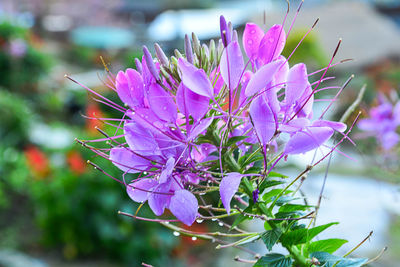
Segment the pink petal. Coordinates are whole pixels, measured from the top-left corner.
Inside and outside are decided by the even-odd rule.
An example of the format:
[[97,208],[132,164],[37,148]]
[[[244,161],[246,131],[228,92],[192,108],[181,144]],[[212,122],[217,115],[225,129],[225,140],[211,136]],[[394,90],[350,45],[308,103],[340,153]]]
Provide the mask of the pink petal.
[[207,113],[209,106],[209,102],[210,102],[209,98],[198,94],[190,90],[181,83],[177,90],[176,97],[176,101],[180,112],[186,116],[192,116],[195,121],[200,119]]
[[149,169],[152,165],[150,161],[139,156],[135,154],[127,148],[120,147],[116,147],[111,149],[110,154],[110,159],[115,166],[116,166],[123,171],[129,173],[136,173]]
[[253,95],[257,93],[266,87],[266,86],[272,82],[272,79],[275,73],[277,72],[284,62],[283,60],[278,60],[265,65],[258,70],[253,76],[246,87],[245,94],[248,97]]
[[133,201],[142,203],[146,201],[147,200],[150,193],[153,189],[154,187],[158,185],[158,183],[156,180],[149,178],[145,178],[134,182],[130,184],[126,187],[126,190],[129,196]]
[[226,210],[229,215],[230,213],[230,203],[233,197],[237,191],[239,187],[242,177],[243,176],[239,173],[228,173],[222,180],[221,182],[219,192],[220,190],[220,195],[222,203]]
[[303,62],[292,67],[289,71],[285,93],[285,103],[288,107],[292,106],[295,102],[303,96],[304,92],[309,85],[306,66]]
[[251,104],[249,110],[252,121],[257,135],[263,145],[267,144],[275,134],[277,127],[275,116],[263,96],[258,96]]
[[284,30],[282,26],[277,24],[272,26],[260,42],[260,46],[258,52],[258,59],[262,65],[264,65],[276,59],[282,52],[285,45],[286,39],[286,35]]
[[117,74],[116,81],[116,90],[118,95],[123,103],[131,107],[143,106],[144,93],[143,84],[143,80],[140,74],[135,70],[131,69],[127,69],[125,73],[121,71]]
[[188,137],[188,139],[189,141],[194,139],[195,138],[200,134],[205,131],[209,127],[213,120],[213,116],[212,118],[209,118],[201,120],[191,131]]
[[220,66],[221,75],[223,79],[230,89],[236,89],[240,80],[242,73],[244,69],[244,63],[242,53],[238,42],[234,41],[229,44],[223,52],[221,57]]
[[177,116],[177,108],[173,99],[171,95],[163,89],[160,85],[154,83],[149,86],[148,95],[148,99],[150,107],[159,118],[165,121],[175,123]]
[[179,220],[188,226],[192,225],[196,218],[198,214],[198,202],[196,198],[192,193],[188,191],[183,189],[175,192],[170,201],[169,208],[173,215]]
[[331,127],[309,127],[304,130],[298,132],[292,136],[286,145],[284,152],[284,154],[298,154],[307,152],[317,148],[325,142],[333,135],[334,131]]
[[251,59],[254,59],[258,54],[258,50],[260,45],[260,41],[261,41],[264,35],[264,33],[262,29],[257,25],[253,23],[247,23],[243,34],[243,46],[247,56]]
[[183,59],[181,57],[178,61],[178,67],[181,73],[181,78],[184,85],[194,92],[200,95],[208,97],[212,97],[213,91],[211,83],[203,69],[198,69],[194,66]]

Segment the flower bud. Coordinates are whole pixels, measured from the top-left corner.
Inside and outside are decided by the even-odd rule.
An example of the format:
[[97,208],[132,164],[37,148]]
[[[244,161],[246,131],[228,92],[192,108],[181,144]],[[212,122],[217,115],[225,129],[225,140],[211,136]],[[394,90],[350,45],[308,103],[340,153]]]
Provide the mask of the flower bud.
[[161,64],[162,65],[168,67],[169,63],[169,61],[167,57],[162,49],[158,43],[155,43],[154,45],[156,53],[156,56],[159,61]]
[[142,66],[141,61],[137,58],[135,58],[136,71],[137,70],[141,75],[142,73]]
[[201,50],[199,38],[198,40],[197,36],[193,33],[192,32],[192,37],[193,47],[194,51],[197,56],[200,55]]
[[159,80],[159,76],[155,65],[151,54],[146,46],[143,46],[143,51],[145,60],[148,68],[153,77],[157,80]]
[[193,53],[190,40],[187,34],[185,34],[184,46],[186,58],[189,63],[193,64],[194,60],[193,62]]

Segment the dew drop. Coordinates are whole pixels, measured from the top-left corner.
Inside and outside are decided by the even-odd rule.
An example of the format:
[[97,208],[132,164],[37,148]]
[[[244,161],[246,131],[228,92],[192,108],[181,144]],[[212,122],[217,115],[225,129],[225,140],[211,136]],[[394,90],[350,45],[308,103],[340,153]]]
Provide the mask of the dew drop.
[[192,239],[194,241],[198,240],[197,239],[197,237],[193,236]]
[[179,236],[181,234],[179,232],[175,231],[173,233],[174,236]]
[[163,110],[167,110],[167,107],[165,106],[164,105]]
[[205,220],[201,219],[196,219],[196,222],[200,224],[201,223]]
[[251,39],[246,42],[250,45],[254,44],[253,43],[253,39],[252,41]]
[[145,171],[145,172],[142,173],[145,175],[147,175],[149,173]]
[[216,218],[212,218],[212,221],[216,221],[218,219]]
[[165,224],[169,224],[169,221],[166,221]]
[[255,34],[256,32],[254,29],[250,31],[251,34]]
[[222,227],[223,226],[223,222],[219,222],[218,225]]

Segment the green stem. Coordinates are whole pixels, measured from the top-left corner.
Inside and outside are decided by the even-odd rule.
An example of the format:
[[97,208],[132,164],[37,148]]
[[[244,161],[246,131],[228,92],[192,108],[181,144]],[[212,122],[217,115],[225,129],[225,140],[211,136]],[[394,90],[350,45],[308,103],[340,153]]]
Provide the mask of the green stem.
[[293,246],[286,246],[288,247],[284,247],[289,251],[290,254],[293,258],[295,260],[294,265],[295,266],[309,267],[310,265],[309,260],[301,254],[297,247]]

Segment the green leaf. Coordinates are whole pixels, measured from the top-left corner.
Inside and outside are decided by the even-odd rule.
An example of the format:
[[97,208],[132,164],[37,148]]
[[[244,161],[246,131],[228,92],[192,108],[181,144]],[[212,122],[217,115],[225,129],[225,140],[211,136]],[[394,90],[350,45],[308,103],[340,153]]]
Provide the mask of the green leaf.
[[226,147],[229,147],[236,143],[241,141],[249,137],[247,136],[234,136],[230,138],[229,138],[226,144]]
[[310,244],[308,247],[308,251],[309,253],[318,252],[325,252],[332,253],[336,251],[338,249],[344,244],[348,242],[347,240],[341,239],[336,239],[332,238],[334,239],[329,239],[321,240],[310,243]]
[[275,253],[269,253],[271,254],[267,254],[259,259],[253,266],[256,267],[290,267],[292,264],[292,259],[285,256],[281,254]]
[[283,246],[289,246],[306,243],[313,239],[313,238],[326,229],[333,225],[338,224],[337,222],[327,224],[308,229],[298,229],[291,231],[288,232],[282,235],[281,240]]
[[317,258],[320,263],[325,267],[331,267],[337,263],[335,262],[340,262],[335,266],[338,267],[360,267],[368,261],[366,258],[352,259],[343,258],[326,252],[317,252],[309,254],[311,255],[309,256]]
[[267,188],[282,184],[284,183],[283,181],[271,180],[266,179],[260,184],[259,189],[261,194],[266,188]]
[[310,256],[312,258],[316,258],[322,264],[320,265],[324,264],[324,267],[330,267],[334,265],[337,262],[343,259],[344,258],[325,252],[314,252],[316,253],[311,253]]
[[288,178],[288,176],[272,171],[268,174],[268,177],[272,177],[283,178]]
[[282,206],[281,206],[279,210],[279,212],[288,212],[299,211],[303,211],[308,210],[308,209],[313,206],[306,205],[296,204],[286,204]]
[[279,239],[282,234],[282,230],[281,229],[277,227],[277,228],[262,233],[261,238],[269,251],[271,251],[272,248],[276,243]]
[[340,261],[340,263],[335,267],[360,267],[364,265],[368,260],[369,259],[364,258],[361,258],[357,259],[344,259]]
[[264,201],[268,202],[272,201],[272,197],[274,197],[278,195],[282,190],[283,189],[273,189],[263,195],[262,198]]
[[328,228],[334,225],[340,224],[337,222],[332,222],[327,224],[318,226],[313,228],[310,228],[308,231],[308,240],[306,241],[310,241],[311,240],[320,233],[327,229]]

